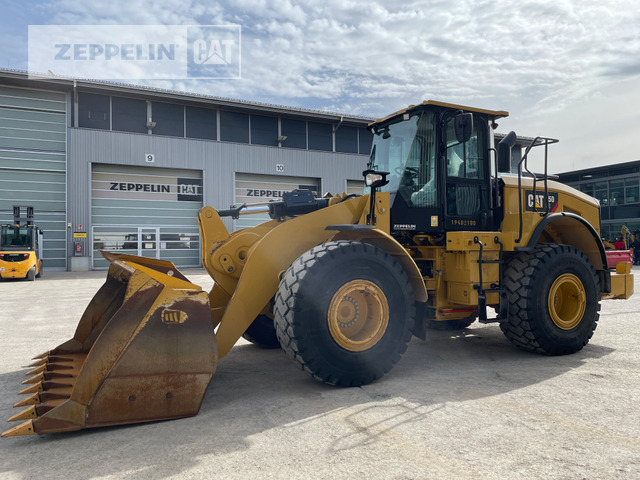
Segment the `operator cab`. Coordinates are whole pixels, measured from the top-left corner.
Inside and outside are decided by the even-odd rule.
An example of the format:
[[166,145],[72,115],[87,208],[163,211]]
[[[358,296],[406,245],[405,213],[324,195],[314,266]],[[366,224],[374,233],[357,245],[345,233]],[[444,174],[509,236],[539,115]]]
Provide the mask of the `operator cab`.
[[5,251],[35,251],[37,247],[37,235],[36,229],[32,226],[1,225],[0,230],[0,250]]
[[508,112],[496,112],[431,101],[426,101],[419,105],[410,107],[373,123],[369,127],[375,136],[368,166],[369,170],[390,172],[387,177],[389,182],[378,190],[391,193],[391,232],[404,231],[437,235],[446,231],[465,230],[492,230],[496,228],[493,213],[491,189],[491,126],[497,118],[507,116]]

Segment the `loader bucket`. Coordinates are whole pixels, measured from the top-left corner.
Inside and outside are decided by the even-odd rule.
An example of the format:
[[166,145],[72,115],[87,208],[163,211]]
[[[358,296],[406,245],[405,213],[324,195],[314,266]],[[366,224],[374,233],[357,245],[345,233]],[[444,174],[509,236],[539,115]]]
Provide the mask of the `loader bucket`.
[[188,281],[170,262],[108,252],[100,252],[111,262],[106,282],[91,301],[82,316],[72,339],[37,357],[23,390],[18,393],[28,395],[13,406],[26,408],[8,420],[24,422],[2,433],[2,437],[37,433],[42,434],[102,426],[135,423],[196,415],[217,364],[217,347],[207,293]]

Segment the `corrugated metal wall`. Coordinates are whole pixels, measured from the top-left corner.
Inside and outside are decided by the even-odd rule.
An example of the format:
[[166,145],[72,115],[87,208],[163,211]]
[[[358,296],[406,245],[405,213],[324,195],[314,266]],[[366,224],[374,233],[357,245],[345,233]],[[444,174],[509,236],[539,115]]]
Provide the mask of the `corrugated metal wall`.
[[[73,223],[75,229],[76,224],[90,225],[90,203],[91,163],[143,166],[151,170],[156,167],[202,170],[203,186],[203,204],[225,209],[235,201],[235,173],[244,173],[319,178],[321,192],[342,193],[346,187],[346,180],[362,181],[362,171],[366,169],[367,156],[362,155],[335,153],[200,140],[75,128],[69,128],[68,133],[69,150],[68,182],[75,187],[69,191],[69,221]],[[146,164],[145,159],[147,154],[155,154],[154,164]],[[227,228],[234,229],[230,219],[226,219]]]
[[13,205],[24,205],[33,206],[35,211],[35,223],[44,230],[44,265],[46,269],[66,269],[66,180],[65,176],[66,156],[65,150],[66,116],[66,93],[11,87],[0,85],[0,223],[13,222]]

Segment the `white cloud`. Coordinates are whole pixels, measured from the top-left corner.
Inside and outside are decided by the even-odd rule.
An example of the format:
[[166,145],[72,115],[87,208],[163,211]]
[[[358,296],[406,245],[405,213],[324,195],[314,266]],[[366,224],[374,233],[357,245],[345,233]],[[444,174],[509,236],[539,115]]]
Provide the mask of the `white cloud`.
[[513,118],[503,122],[517,124],[521,135],[534,136],[537,132],[579,141],[568,153],[567,169],[576,158],[602,159],[590,153],[603,146],[593,138],[579,138],[585,127],[575,113],[585,118],[599,118],[603,137],[621,116],[611,108],[592,109],[601,104],[596,93],[607,99],[607,105],[623,107],[638,101],[640,91],[623,80],[640,75],[640,10],[621,0],[531,0],[517,3],[509,0],[411,1],[392,4],[385,1],[326,0],[322,2],[298,2],[291,0],[226,0],[214,3],[192,0],[159,0],[144,5],[124,0],[112,0],[96,8],[89,2],[51,0],[39,8],[39,15],[48,15],[45,23],[74,24],[241,24],[243,39],[242,80],[163,82],[146,84],[229,97],[374,116],[382,115],[428,98],[489,108],[510,110]]
[[606,84],[585,92],[581,97],[574,97],[565,102],[562,109],[545,106],[524,112],[521,119],[511,118],[502,122],[500,130],[506,133],[510,128],[520,132],[526,131],[528,136],[538,135],[559,138],[560,143],[550,148],[550,171],[561,172],[626,162],[640,159],[640,148],[637,131],[640,127],[640,112],[635,106],[640,95],[640,75]]

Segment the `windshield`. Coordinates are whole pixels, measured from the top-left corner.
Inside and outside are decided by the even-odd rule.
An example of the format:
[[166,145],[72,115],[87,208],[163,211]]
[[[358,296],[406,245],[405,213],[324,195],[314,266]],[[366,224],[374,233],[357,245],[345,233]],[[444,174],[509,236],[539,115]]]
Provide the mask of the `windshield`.
[[409,207],[426,207],[435,205],[436,171],[436,162],[435,158],[436,146],[434,112],[423,112],[412,115],[408,120],[403,120],[380,126],[375,133],[368,169],[389,172],[388,179],[390,183],[379,190],[393,193],[400,193]]
[[5,226],[1,226],[0,247],[1,249],[10,250],[32,250],[32,230],[27,227]]

